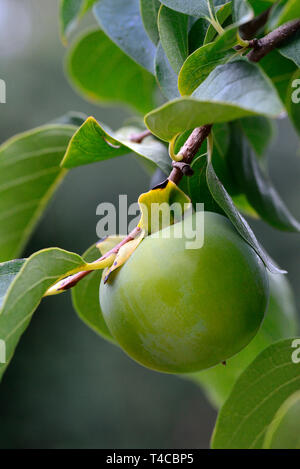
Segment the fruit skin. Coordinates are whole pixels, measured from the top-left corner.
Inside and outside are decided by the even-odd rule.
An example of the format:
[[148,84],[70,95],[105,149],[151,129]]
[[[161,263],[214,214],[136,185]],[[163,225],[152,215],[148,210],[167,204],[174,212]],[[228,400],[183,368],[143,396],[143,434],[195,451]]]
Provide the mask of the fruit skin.
[[201,249],[186,249],[186,238],[180,235],[182,231],[182,221],[162,231],[168,238],[148,236],[120,269],[113,273],[105,285],[102,280],[100,287],[100,303],[104,318],[111,333],[127,354],[141,364],[154,370],[171,373],[183,373],[202,370],[215,365],[236,354],[248,344],[256,334],[262,322],[268,301],[268,279],[265,267],[254,251],[239,235],[228,220],[224,217],[215,213],[205,212],[204,221],[205,232],[204,244]]
[[246,368],[256,357],[261,351],[273,343],[281,339],[296,336],[298,332],[297,313],[293,294],[288,281],[285,275],[273,274],[269,273],[270,293],[270,297],[269,304],[263,324],[258,333],[248,346],[232,358],[227,361],[226,367],[219,365],[208,370],[201,372],[192,374],[188,377],[202,386],[207,397],[213,406],[217,408],[221,407],[229,395],[237,379]]

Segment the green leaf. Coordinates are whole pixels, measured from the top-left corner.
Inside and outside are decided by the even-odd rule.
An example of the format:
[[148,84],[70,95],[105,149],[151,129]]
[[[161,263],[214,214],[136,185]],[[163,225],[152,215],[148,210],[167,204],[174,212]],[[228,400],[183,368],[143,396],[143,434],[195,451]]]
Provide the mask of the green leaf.
[[180,96],[178,89],[178,78],[176,74],[172,68],[168,60],[164,50],[161,44],[159,42],[157,49],[156,57],[155,62],[155,68],[157,81],[160,88],[164,96],[169,100],[175,99]]
[[212,163],[215,171],[218,177],[227,191],[232,196],[239,194],[240,192],[235,180],[232,174],[230,166],[228,163],[231,157],[230,150],[230,130],[229,126],[226,122],[225,124],[215,124],[213,127],[211,132],[213,137],[213,148]]
[[[207,4],[207,0],[160,0],[161,3],[174,10],[189,15],[197,17],[209,17],[209,12]],[[228,2],[225,0],[214,0],[214,5],[218,7],[222,6],[224,4]]]
[[274,50],[268,54],[259,62],[259,66],[263,69],[264,72],[271,80],[277,91],[283,103],[285,103],[290,80],[297,69],[297,66],[290,60],[284,57],[276,50]]
[[157,23],[158,12],[161,5],[159,0],[140,0],[140,4],[141,16],[143,21],[144,27],[148,35],[154,44],[157,45],[159,41],[159,35]]
[[277,412],[273,420],[269,426],[266,434],[263,446],[264,449],[300,449],[300,391],[298,391],[291,395],[282,405]]
[[72,111],[71,111],[49,122],[51,124],[55,124],[72,125],[76,127],[78,127],[82,125],[87,118],[88,116],[84,113]]
[[156,135],[163,140],[171,141],[174,136],[188,129],[192,129],[204,124],[225,122],[246,116],[258,114],[270,117],[277,117],[283,112],[283,107],[274,89],[267,78],[263,75],[258,67],[243,60],[237,61],[216,67],[206,79],[194,92],[192,96],[172,101],[149,113],[145,118],[146,126]]
[[248,0],[248,2],[252,8],[254,12],[254,16],[258,16],[269,8],[273,6],[277,1],[278,0]]
[[289,0],[286,2],[282,3],[282,7],[278,16],[277,21],[276,27],[281,25],[292,20],[300,18],[300,5],[299,0]]
[[256,16],[264,12],[269,8],[270,8],[274,7],[278,0],[248,0],[248,1],[251,5],[255,13],[255,17]]
[[139,0],[113,0],[100,0],[94,7],[94,14],[101,28],[123,51],[137,63],[141,65],[151,73],[154,73],[155,46],[146,33],[140,13],[140,4]]
[[159,11],[158,20],[158,26],[161,44],[165,52],[169,62],[174,71],[178,74],[183,63],[186,59],[188,55],[188,16],[170,9],[162,5]]
[[299,67],[300,67],[300,32],[299,30],[296,34],[287,41],[284,42],[278,49],[281,54],[285,57],[291,60]]
[[255,152],[257,156],[262,157],[270,143],[274,135],[274,126],[272,121],[262,116],[251,116],[239,120],[240,124],[245,135],[252,148]]
[[82,0],[62,0],[60,6],[60,13],[61,31],[61,35],[64,40],[68,34],[74,27],[76,25],[81,8]]
[[300,134],[300,70],[298,69],[295,74],[291,77],[286,94],[286,108],[288,112],[290,118],[299,134]]
[[84,33],[72,47],[67,56],[67,70],[72,83],[84,98],[100,104],[109,103],[124,103],[136,109],[142,113],[146,112],[153,108],[153,94],[155,86],[155,81],[152,75],[137,64],[120,50],[102,31],[97,30]]
[[18,256],[21,252],[55,190],[67,172],[60,168],[60,163],[66,150],[69,141],[76,130],[74,126],[52,124],[44,126],[15,136],[0,146],[0,261],[8,260]]
[[205,37],[206,36],[209,25],[208,21],[203,18],[199,18],[199,19],[195,21],[191,28],[190,28],[188,41],[189,43],[189,52],[190,54],[194,52],[196,50],[203,45]]
[[116,140],[92,117],[88,117],[88,118],[75,133],[70,141],[61,166],[67,168],[73,168],[82,165],[96,162],[127,154],[130,151],[122,145]]
[[242,374],[236,383],[231,394],[219,414],[211,446],[216,449],[250,449],[261,448],[264,440],[265,434],[277,411],[287,398],[300,389],[300,363],[292,362],[292,354],[296,351],[293,347],[293,339],[286,339],[272,345],[263,351]]
[[240,123],[231,123],[231,142],[230,161],[231,169],[237,180],[242,192],[245,194],[249,202],[260,216],[264,220],[272,226],[278,229],[286,231],[296,232],[300,232],[300,223],[293,217],[275,189],[267,175],[263,172],[246,139],[242,136]]
[[206,211],[224,214],[223,210],[220,207],[216,202],[212,196],[207,183],[206,177],[207,163],[207,159],[206,155],[195,158],[192,164],[192,168],[194,172],[193,176],[188,178],[187,183],[188,190],[188,194],[191,199],[194,206],[198,203],[203,203]]
[[61,34],[63,40],[66,40],[66,36],[74,29],[78,22],[93,5],[97,0],[61,0],[60,9]]
[[3,301],[0,313],[0,338],[6,342],[6,352],[7,360],[5,364],[0,364],[0,381],[12,357],[21,336],[29,324],[32,316],[48,288],[60,278],[72,271],[77,269],[83,264],[83,260],[78,255],[59,249],[53,248],[37,252],[28,258],[10,284]]
[[211,162],[209,162],[207,168],[207,174],[206,172],[208,186],[212,195],[215,200],[225,213],[241,236],[254,250],[262,260],[270,272],[277,273],[285,273],[285,271],[280,270],[273,262],[258,242],[252,230],[247,222],[241,214],[237,210],[230,196],[217,176]]
[[133,152],[142,157],[154,163],[166,173],[170,172],[171,162],[166,146],[161,142],[150,136],[145,138],[142,143],[135,143],[130,140],[130,136],[141,131],[135,127],[125,127],[114,133],[104,130],[98,122],[93,117],[89,117],[73,136],[70,142],[64,158],[61,164],[63,167],[70,168],[105,160]]
[[[102,273],[103,271],[96,270],[91,273],[80,281],[71,291],[73,305],[80,318],[85,323],[104,338],[109,341],[115,343],[115,342],[108,329],[104,320],[100,306],[99,297],[99,290]],[[94,245],[86,251],[82,256],[86,262],[92,262],[96,260],[100,257],[100,250]]]
[[235,383],[241,374],[260,353],[271,344],[279,340],[296,335],[298,331],[297,316],[297,311],[294,298],[293,293],[285,275],[272,274],[268,273],[270,288],[270,297],[269,304],[264,321],[259,331],[255,337],[243,350],[233,357],[226,361],[226,367],[221,364],[207,370],[189,375],[191,379],[199,384],[203,387],[208,398],[216,408],[221,407],[227,399],[232,391]]
[[247,0],[232,0],[233,6],[233,21],[241,25],[252,20],[254,16],[254,12],[251,6]]
[[184,63],[180,71],[178,79],[178,85],[181,95],[191,95],[193,92],[208,76],[218,65],[225,64],[236,52],[232,49],[237,43],[237,27],[232,27],[219,36],[217,40],[201,47],[191,54]]
[[249,203],[245,195],[243,194],[236,194],[231,196],[234,204],[239,211],[240,212],[244,215],[247,216],[257,219],[259,218],[258,214],[256,213],[254,209]]
[[20,270],[23,265],[25,261],[25,259],[18,259],[14,260],[3,263],[0,264],[0,308],[1,308],[8,289],[10,285]]
[[[225,123],[223,124],[215,124],[212,129],[213,141],[214,140],[212,162],[217,175],[228,192],[232,195],[238,193],[236,183],[232,176],[227,159],[230,158],[229,150],[230,138],[230,132],[229,125]],[[206,140],[201,146],[200,150],[193,160],[192,167],[194,171],[194,175],[188,178],[187,179],[189,190],[189,194],[194,204],[197,202],[204,202],[206,211],[207,210],[225,214],[213,198],[209,190],[206,179],[207,158],[198,158],[207,152],[207,145]],[[176,148],[177,154],[189,134],[184,133],[183,136],[178,138],[178,148]]]
[[[218,21],[223,27],[230,21],[232,12],[232,2],[230,1],[226,3],[219,8],[216,13],[216,17]],[[203,44],[199,45],[204,45],[213,41],[214,39],[218,34],[212,24],[211,23],[207,29]]]

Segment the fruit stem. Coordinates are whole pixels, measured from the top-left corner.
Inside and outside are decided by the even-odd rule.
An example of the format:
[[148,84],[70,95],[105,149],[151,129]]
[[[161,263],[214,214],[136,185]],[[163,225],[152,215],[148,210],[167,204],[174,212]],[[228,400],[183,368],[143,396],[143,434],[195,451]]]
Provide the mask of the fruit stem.
[[[75,274],[66,278],[64,281],[60,282],[60,285],[57,291],[65,291],[72,288],[81,280],[95,270],[90,270],[88,271],[82,271]],[[141,229],[138,225],[121,242],[115,246],[101,257],[93,262],[92,264],[98,263],[106,259],[112,254],[117,253],[122,246],[128,242],[133,240],[138,235]]]
[[[182,156],[181,161],[189,165],[192,161],[195,156],[198,152],[202,144],[206,139],[211,132],[212,124],[208,124],[203,126],[195,128],[186,141],[179,152],[178,155]],[[181,180],[183,176],[183,173],[179,167],[175,166],[172,170],[168,179],[174,183],[178,185]]]

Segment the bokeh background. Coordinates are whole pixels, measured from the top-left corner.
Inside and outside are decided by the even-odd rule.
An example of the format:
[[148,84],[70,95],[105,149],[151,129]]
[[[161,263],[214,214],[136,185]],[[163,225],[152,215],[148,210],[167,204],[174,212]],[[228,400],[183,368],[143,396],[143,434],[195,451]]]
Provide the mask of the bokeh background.
[[[44,300],[36,313],[29,328],[24,335],[0,387],[0,448],[207,448],[216,416],[199,388],[194,384],[178,378],[149,371],[134,363],[119,350],[105,342],[80,322],[73,311],[69,294]],[[81,111],[94,116],[116,129],[131,113],[118,108],[99,108],[85,102],[72,90],[63,72],[64,49],[59,38],[58,15],[58,0],[0,0],[0,77],[7,82],[7,104],[1,104],[0,143],[17,133],[50,121],[70,110]],[[58,191],[26,249],[25,255],[49,246],[57,246],[80,253],[96,240],[96,206],[103,201],[118,202],[118,194],[128,194],[129,203],[136,201],[139,194],[148,188],[149,177],[131,156],[73,170]],[[278,123],[278,136],[269,152],[271,175],[286,202],[295,216],[300,218],[299,190],[300,160],[298,139],[289,122],[283,120]],[[300,305],[299,272],[300,253],[297,235],[278,232],[260,222],[251,222],[260,240],[280,265],[289,271],[289,278],[295,291],[298,310]],[[94,21],[90,15],[84,21],[82,28]]]

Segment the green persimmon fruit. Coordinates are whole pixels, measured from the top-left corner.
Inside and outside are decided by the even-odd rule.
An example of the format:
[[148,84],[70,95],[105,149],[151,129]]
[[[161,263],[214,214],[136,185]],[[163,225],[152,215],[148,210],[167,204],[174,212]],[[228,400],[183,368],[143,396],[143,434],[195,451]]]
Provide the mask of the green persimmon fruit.
[[256,336],[249,344],[249,345],[236,355],[227,361],[226,366],[220,365],[205,371],[191,374],[189,377],[203,387],[205,393],[213,406],[217,408],[223,404],[229,395],[237,379],[246,368],[256,357],[260,352],[274,342],[284,338],[296,336],[298,332],[297,313],[292,291],[285,275],[269,274],[270,294],[269,304],[263,324]]
[[263,320],[268,301],[269,284],[265,266],[251,247],[241,238],[228,219],[218,214],[204,212],[204,246],[197,249],[187,249],[187,242],[192,241],[183,234],[182,221],[164,229],[159,234],[149,235],[139,246],[123,266],[112,273],[106,284],[102,281],[100,287],[100,303],[105,321],[112,335],[127,354],[141,364],[154,370],[171,373],[186,373],[208,368],[228,359],[244,348],[256,335]]

